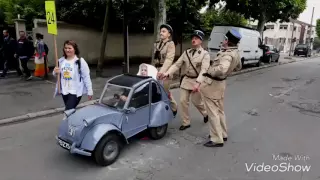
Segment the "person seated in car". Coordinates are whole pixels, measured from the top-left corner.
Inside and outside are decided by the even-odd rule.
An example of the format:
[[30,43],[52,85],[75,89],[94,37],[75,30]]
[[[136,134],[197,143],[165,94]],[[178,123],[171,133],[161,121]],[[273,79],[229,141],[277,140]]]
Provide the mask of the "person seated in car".
[[[137,75],[144,76],[149,76],[156,80],[157,80],[157,75],[158,71],[154,66],[147,64],[144,63],[139,66],[139,70],[137,74]],[[140,97],[138,96],[149,94],[149,83],[147,83],[136,89],[133,95],[133,98]],[[128,97],[128,93],[130,92],[124,92],[120,97],[120,98],[122,101],[126,101]],[[156,84],[153,83],[152,86],[152,95],[158,94],[157,93],[157,88]]]

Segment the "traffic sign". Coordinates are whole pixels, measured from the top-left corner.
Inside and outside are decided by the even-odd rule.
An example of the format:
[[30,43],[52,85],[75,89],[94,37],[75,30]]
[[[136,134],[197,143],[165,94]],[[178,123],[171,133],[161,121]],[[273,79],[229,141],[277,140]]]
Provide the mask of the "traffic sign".
[[45,1],[45,5],[46,17],[48,32],[50,34],[57,35],[57,21],[56,14],[55,1]]

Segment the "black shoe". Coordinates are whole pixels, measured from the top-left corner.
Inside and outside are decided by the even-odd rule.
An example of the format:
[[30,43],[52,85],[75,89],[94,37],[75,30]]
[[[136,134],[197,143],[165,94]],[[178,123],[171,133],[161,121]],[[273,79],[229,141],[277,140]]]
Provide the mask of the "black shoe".
[[[223,141],[227,141],[228,138],[223,138]],[[211,138],[210,134],[209,136],[208,134],[208,138]]]
[[28,81],[32,80],[32,76],[30,76],[24,80]]
[[177,114],[177,111],[173,111],[174,118]]
[[187,129],[191,127],[190,125],[185,126],[181,125],[183,126],[180,126],[179,130],[182,131]]
[[204,123],[207,123],[208,121],[208,116],[204,117]]
[[209,141],[203,145],[206,147],[222,147],[225,145],[222,143],[215,143],[211,141]]

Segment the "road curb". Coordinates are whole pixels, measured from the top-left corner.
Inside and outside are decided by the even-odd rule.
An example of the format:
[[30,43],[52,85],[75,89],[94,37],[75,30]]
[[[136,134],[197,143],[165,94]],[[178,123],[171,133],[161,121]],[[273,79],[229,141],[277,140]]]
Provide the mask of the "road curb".
[[[47,110],[30,113],[24,115],[8,118],[4,119],[0,119],[0,126],[16,123],[30,120],[36,118],[48,116],[58,114],[63,112],[64,110],[64,108],[60,107],[61,108],[56,108]],[[237,75],[251,72],[271,67],[287,64],[306,60],[310,59],[312,58],[307,58],[309,59],[298,60],[294,59],[287,62],[285,62],[281,63],[281,62],[273,64],[269,64],[258,67],[246,69],[237,72],[233,72],[230,76],[234,76]],[[90,105],[94,104],[94,103],[98,102],[98,98],[97,100],[93,100],[82,103],[77,106],[77,109],[80,108]],[[180,84],[178,83],[173,83],[172,85],[171,83],[170,89],[172,89],[179,88]]]

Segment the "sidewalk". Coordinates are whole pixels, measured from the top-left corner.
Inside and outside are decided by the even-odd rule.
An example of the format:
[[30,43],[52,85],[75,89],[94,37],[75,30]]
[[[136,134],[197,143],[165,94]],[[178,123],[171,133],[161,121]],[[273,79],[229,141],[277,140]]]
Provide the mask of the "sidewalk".
[[[14,73],[9,76],[12,76],[5,79],[0,79],[0,120],[3,119],[22,115],[33,112],[35,112],[63,107],[63,102],[61,97],[53,98],[53,96],[55,85],[55,79],[52,77],[45,81],[46,80],[35,79],[31,81],[24,81],[19,78],[16,78]],[[94,94],[93,99],[98,99],[105,85],[106,80],[111,76],[114,76],[122,73],[122,69],[121,65],[116,67],[111,67],[106,70],[104,74],[107,77],[103,78],[95,78],[95,70],[91,69]],[[130,72],[135,74],[138,70],[138,66],[130,66]],[[287,62],[293,60],[281,58],[279,62]],[[83,97],[81,101],[82,102],[88,101],[87,97]],[[248,71],[248,68],[242,71]]]

